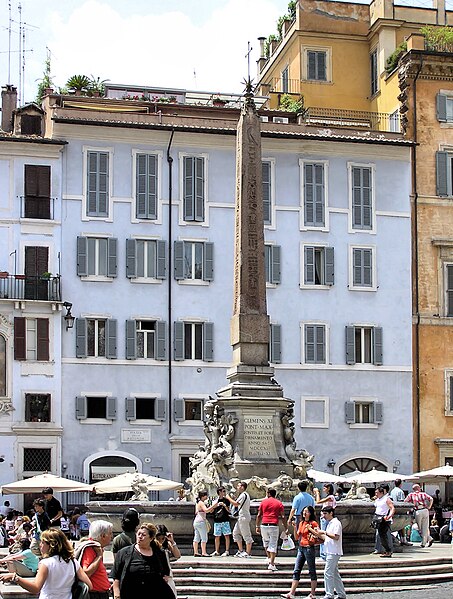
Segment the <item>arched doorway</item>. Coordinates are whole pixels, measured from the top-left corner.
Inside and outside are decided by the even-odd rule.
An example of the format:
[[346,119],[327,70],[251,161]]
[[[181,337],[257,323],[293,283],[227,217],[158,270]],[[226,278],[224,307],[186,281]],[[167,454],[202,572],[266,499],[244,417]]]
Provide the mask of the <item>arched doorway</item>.
[[339,475],[347,475],[355,471],[366,472],[371,471],[374,467],[374,469],[382,471],[387,472],[388,470],[387,466],[374,458],[366,457],[358,457],[356,458],[352,458],[340,465],[339,470]]

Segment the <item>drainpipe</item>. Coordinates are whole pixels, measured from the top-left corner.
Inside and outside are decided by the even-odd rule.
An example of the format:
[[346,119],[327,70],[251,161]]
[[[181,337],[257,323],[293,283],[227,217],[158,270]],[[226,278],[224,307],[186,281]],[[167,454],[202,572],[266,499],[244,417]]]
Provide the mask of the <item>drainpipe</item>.
[[413,131],[414,145],[412,151],[412,168],[414,203],[414,259],[415,281],[414,290],[416,315],[415,330],[415,379],[416,383],[415,388],[416,433],[417,445],[416,466],[415,470],[420,472],[421,464],[420,433],[420,362],[419,358],[420,340],[420,330],[419,281],[419,251],[418,228],[418,193],[417,170],[417,81],[423,66],[423,55],[421,55],[419,68],[414,79],[413,88]]
[[173,159],[170,152],[174,134],[174,129],[172,129],[167,149],[168,175],[169,180],[168,187],[168,281],[168,304],[167,308],[168,330],[168,433],[171,434],[172,430],[172,342],[172,275],[171,271],[173,247],[172,236],[172,173]]

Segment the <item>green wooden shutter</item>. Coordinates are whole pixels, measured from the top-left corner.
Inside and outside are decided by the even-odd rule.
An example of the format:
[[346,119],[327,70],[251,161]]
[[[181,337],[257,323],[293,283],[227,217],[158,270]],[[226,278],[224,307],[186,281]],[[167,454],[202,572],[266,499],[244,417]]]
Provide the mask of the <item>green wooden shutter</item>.
[[325,284],[330,286],[334,285],[334,247],[325,247]]
[[204,263],[203,268],[203,279],[206,281],[213,281],[214,279],[213,269],[214,265],[213,263],[214,261],[213,252],[214,244],[210,242],[204,243],[203,252],[203,259]]
[[23,317],[14,317],[14,360],[26,360],[26,319]]
[[167,335],[167,323],[164,321],[156,321],[155,328],[155,360],[166,360],[167,356],[166,351],[167,343],[166,339]]
[[37,361],[49,361],[49,320],[46,318],[36,318],[37,328]]
[[126,420],[130,421],[132,420],[136,420],[136,398],[134,397],[129,397],[131,398],[126,398],[125,403],[125,416]]
[[262,164],[262,177],[263,199],[264,224],[271,224],[271,163],[264,161]]
[[275,245],[270,246],[272,267],[271,270],[270,282],[273,284],[280,284],[281,280],[281,246]]
[[87,320],[84,318],[77,318],[76,321],[76,358],[83,358],[87,357]]
[[107,273],[107,277],[117,277],[117,238],[108,238],[107,241],[108,250]]
[[184,280],[184,242],[180,241],[174,241],[174,278],[177,280]]
[[355,422],[355,403],[351,401],[347,401],[346,403],[345,401],[345,422],[348,424],[354,424]]
[[271,324],[270,333],[270,361],[276,364],[281,362],[281,324]]
[[156,278],[164,280],[166,277],[166,242],[161,240],[156,241],[157,265],[156,274]]
[[447,96],[444,94],[439,93],[436,97],[437,113],[437,120],[440,122],[446,122],[447,120]]
[[194,178],[194,157],[184,157],[183,160],[183,219],[186,221],[191,221],[195,220],[195,200],[194,189],[195,185]]
[[113,359],[117,358],[117,320],[113,319],[108,319],[105,321],[106,351],[106,358]]
[[355,327],[351,326],[345,326],[346,352],[346,364],[351,365],[356,364],[355,357]]
[[147,210],[147,219],[157,219],[157,189],[158,187],[157,182],[158,172],[157,174],[158,163],[158,159],[156,155],[148,155],[148,187]]
[[185,410],[184,399],[180,398],[176,398],[174,401],[174,417],[176,421],[180,421],[185,420]]
[[204,158],[198,156],[195,160],[195,171],[194,175],[195,179],[195,221],[199,222],[203,222],[205,218],[204,216],[205,210],[205,163]]
[[116,420],[117,416],[117,399],[114,397],[106,397],[106,418],[110,420]]
[[203,326],[203,360],[211,362],[214,358],[213,355],[214,351],[213,328],[213,323],[209,322],[205,322]]
[[126,239],[126,278],[136,278],[137,274],[136,267],[136,239]]
[[86,237],[77,237],[77,276],[88,276],[88,262],[87,257],[88,245],[88,241]]
[[108,216],[109,201],[108,194],[108,161],[109,157],[108,153],[100,152],[98,155],[98,164],[99,162],[98,171],[98,216]]
[[374,359],[373,363],[376,365],[383,365],[383,329],[380,327],[374,327],[373,332],[373,341],[374,349],[373,353]]
[[353,228],[363,228],[362,198],[362,172],[361,168],[357,167],[353,167],[352,170],[352,218]]
[[75,411],[76,419],[81,420],[86,419],[87,417],[87,399],[86,397],[78,396],[80,397],[76,397],[76,402]]
[[326,81],[327,79],[326,66],[326,53],[324,52],[316,52],[316,78],[317,80]]
[[165,399],[161,398],[156,398],[154,401],[155,408],[154,411],[155,416],[155,420],[164,421],[166,418],[166,411],[167,403]]
[[362,168],[362,203],[363,219],[362,228],[367,229],[372,229],[372,176],[371,169],[366,167],[367,168]]
[[307,54],[307,69],[308,79],[311,80],[316,80],[317,78],[317,63],[316,52],[308,51]]
[[126,320],[126,359],[133,360],[131,359],[136,359],[136,320]]
[[438,196],[447,196],[452,195],[451,184],[451,180],[449,182],[449,178],[451,179],[451,171],[450,164],[451,158],[448,152],[440,151],[436,153],[436,178],[437,188],[436,192]]
[[97,192],[98,156],[97,152],[88,152],[87,155],[87,212],[88,216],[97,216]]
[[369,287],[373,286],[372,275],[372,249],[363,249],[363,285]]
[[304,246],[304,284],[309,285],[315,285],[315,247],[310,247]]
[[325,363],[326,359],[326,340],[325,329],[324,325],[317,325],[315,328],[315,363]]
[[174,357],[175,361],[184,360],[184,322],[174,322]]

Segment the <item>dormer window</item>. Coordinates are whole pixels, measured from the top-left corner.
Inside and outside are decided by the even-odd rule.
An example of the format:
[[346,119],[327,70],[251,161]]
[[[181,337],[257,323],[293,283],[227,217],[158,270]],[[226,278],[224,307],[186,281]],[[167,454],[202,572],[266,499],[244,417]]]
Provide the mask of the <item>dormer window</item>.
[[41,126],[41,116],[35,115],[23,114],[21,117],[21,124],[20,126],[21,134],[26,135],[42,135]]

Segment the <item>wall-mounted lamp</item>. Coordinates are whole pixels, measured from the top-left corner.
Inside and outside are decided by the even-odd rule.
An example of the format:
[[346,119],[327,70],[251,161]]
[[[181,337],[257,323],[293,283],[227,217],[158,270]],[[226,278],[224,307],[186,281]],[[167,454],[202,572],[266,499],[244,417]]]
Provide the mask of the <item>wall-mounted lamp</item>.
[[75,319],[71,313],[72,303],[68,302],[63,302],[63,306],[65,307],[67,311],[65,315],[64,314],[64,318],[66,325],[66,330],[73,328]]
[[63,463],[62,465],[62,469],[63,471],[67,470],[68,467],[66,463]]
[[327,462],[327,467],[334,468],[335,464],[336,466],[336,461],[332,458]]
[[396,459],[394,462],[393,469],[393,473],[396,473],[398,469],[398,468],[400,465],[400,460]]

